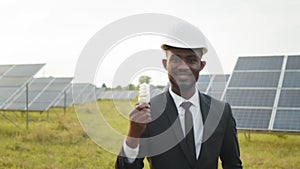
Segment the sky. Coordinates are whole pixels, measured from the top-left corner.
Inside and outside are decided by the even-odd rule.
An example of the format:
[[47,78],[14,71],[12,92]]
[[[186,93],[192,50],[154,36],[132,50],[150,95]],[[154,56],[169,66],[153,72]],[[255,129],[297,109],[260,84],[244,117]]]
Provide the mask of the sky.
[[[222,67],[223,73],[231,73],[239,56],[255,56],[296,54],[300,54],[300,0],[253,0],[249,1],[241,0],[193,0],[189,1],[179,0],[153,0],[149,1],[137,0],[84,1],[74,0],[67,0],[63,1],[55,0],[48,1],[32,0],[23,1],[11,0],[0,0],[0,65],[9,64],[23,64],[46,63],[45,67],[36,76],[73,77],[77,61],[83,49],[89,40],[100,30],[111,23],[127,16],[145,13],[157,13],[171,15],[182,19],[198,27],[208,39],[217,54]],[[103,83],[111,84],[111,74],[105,74],[96,78],[94,82],[98,87]],[[153,75],[152,82],[158,84],[165,83],[167,79],[164,73],[153,74],[149,73]],[[114,68],[118,67],[118,64],[107,62],[108,67]],[[118,60],[113,51],[110,58]],[[207,65],[215,65],[211,61]]]

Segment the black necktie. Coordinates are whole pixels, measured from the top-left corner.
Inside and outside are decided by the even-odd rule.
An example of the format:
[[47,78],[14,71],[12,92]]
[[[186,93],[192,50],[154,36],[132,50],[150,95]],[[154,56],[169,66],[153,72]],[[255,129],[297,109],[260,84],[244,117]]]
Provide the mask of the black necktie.
[[185,126],[186,142],[190,153],[193,160],[194,161],[196,161],[196,157],[195,144],[194,139],[193,122],[193,118],[190,110],[189,110],[192,103],[188,102],[183,102],[181,105],[184,110],[185,108]]

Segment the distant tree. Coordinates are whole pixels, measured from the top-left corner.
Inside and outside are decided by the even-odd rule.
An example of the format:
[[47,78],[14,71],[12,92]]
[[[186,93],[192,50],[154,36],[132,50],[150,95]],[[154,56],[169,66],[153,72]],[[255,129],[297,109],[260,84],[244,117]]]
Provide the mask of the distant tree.
[[127,90],[135,90],[135,86],[133,84],[129,84],[127,87]]
[[105,83],[103,83],[102,86],[102,88],[107,88],[107,87]]
[[163,89],[167,86],[165,85],[156,85],[155,87],[161,89]]
[[118,86],[113,89],[120,91],[121,89],[122,91],[122,86],[118,85]]
[[140,84],[145,83],[149,84],[151,79],[151,77],[147,76],[142,76],[139,78],[139,82]]

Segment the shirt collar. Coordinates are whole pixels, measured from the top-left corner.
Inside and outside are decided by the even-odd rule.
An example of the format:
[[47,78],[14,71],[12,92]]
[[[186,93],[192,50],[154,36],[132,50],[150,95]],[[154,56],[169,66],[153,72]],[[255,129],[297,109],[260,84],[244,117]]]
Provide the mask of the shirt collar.
[[178,95],[171,90],[171,86],[169,89],[169,91],[172,97],[177,108],[181,107],[180,106],[183,102],[187,102],[188,101],[192,103],[192,106],[194,106],[198,107],[199,103],[199,93],[197,87],[194,94],[191,98],[187,99],[185,99],[182,97]]

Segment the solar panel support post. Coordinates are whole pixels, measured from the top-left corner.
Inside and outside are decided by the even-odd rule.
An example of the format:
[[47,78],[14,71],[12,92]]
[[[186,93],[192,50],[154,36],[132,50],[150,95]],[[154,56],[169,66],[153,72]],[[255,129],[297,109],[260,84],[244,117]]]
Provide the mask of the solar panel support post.
[[66,110],[67,104],[66,106],[67,102],[67,94],[65,90],[64,93],[64,115],[66,114]]
[[28,86],[28,82],[26,85],[26,128],[28,131],[29,127],[29,112],[28,108],[29,110],[29,104],[28,106],[29,102],[29,99],[28,94],[29,96]]

